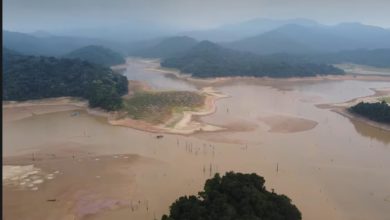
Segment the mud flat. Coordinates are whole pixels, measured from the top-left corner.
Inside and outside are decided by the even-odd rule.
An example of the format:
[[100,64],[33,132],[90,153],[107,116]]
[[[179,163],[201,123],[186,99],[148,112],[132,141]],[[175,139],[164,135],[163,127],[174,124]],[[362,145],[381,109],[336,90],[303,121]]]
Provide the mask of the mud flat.
[[263,122],[269,126],[270,127],[269,132],[280,133],[292,133],[306,131],[312,129],[317,126],[318,122],[302,118],[280,115],[276,115],[274,116],[264,117],[260,117],[259,120]]
[[[3,158],[3,196],[7,199],[3,206],[3,219],[88,219],[103,212],[130,208],[134,210],[144,209],[147,201],[138,199],[134,193],[135,186],[134,167],[157,165],[156,161],[152,159],[130,154],[97,155],[91,152],[85,152],[80,148],[73,146],[71,151],[66,148],[70,146],[63,145],[61,150],[42,150],[35,153],[35,157],[33,161],[30,155]],[[14,206],[19,207],[14,210]]]
[[[21,119],[30,117],[34,115],[38,115],[50,113],[63,111],[78,110],[87,108],[88,104],[87,102],[82,100],[69,97],[62,97],[58,98],[54,98],[35,100],[16,102],[12,101],[2,102],[3,111],[3,119],[7,122]],[[5,115],[8,117],[4,117]]]
[[[3,122],[3,166],[16,170],[13,175],[7,175],[7,184],[3,184],[3,219],[11,219],[81,219],[85,220],[132,219],[143,220],[158,219],[168,211],[169,207],[179,196],[195,194],[202,189],[205,181],[217,172],[235,171],[248,173],[255,172],[265,178],[267,189],[289,196],[301,211],[305,220],[386,219],[390,216],[389,203],[390,133],[344,117],[326,109],[317,108],[315,104],[328,103],[341,103],[354,98],[371,94],[370,88],[388,87],[388,82],[320,80],[316,82],[277,82],[275,87],[282,85],[283,90],[269,86],[264,86],[247,79],[242,82],[222,84],[217,90],[230,96],[215,102],[215,113],[204,116],[191,115],[191,120],[226,128],[217,132],[197,132],[191,135],[164,134],[162,138],[156,138],[156,134],[122,126],[112,126],[107,123],[107,117],[96,116],[81,110],[60,111],[34,115],[16,120]],[[268,120],[277,125],[284,119],[292,123],[292,128],[278,132],[270,132],[270,126],[258,118]],[[308,121],[319,123],[313,129],[309,129]],[[301,131],[294,132],[297,125]],[[3,117],[10,117],[10,111]],[[33,187],[27,186],[34,181]],[[178,122],[183,117],[177,116]],[[24,182],[27,187],[20,186]],[[77,117],[72,115],[77,111]],[[280,119],[274,117],[285,116]]]

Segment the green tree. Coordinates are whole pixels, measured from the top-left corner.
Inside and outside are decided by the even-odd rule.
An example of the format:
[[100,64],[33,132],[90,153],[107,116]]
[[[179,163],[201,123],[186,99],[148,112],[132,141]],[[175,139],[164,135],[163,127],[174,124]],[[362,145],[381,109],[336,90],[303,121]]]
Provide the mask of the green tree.
[[385,101],[381,101],[383,102],[369,103],[361,102],[356,105],[349,108],[350,113],[351,112],[367,118],[371,120],[387,124],[390,124],[390,107]]
[[297,220],[301,219],[301,214],[295,205],[292,204],[290,199],[286,196],[267,191],[264,185],[265,181],[264,178],[253,173],[247,174],[228,172],[222,178],[218,173],[211,179],[207,180],[204,187],[204,191],[200,192],[198,196],[181,197],[171,205],[169,215],[163,215],[162,220],[254,220]]

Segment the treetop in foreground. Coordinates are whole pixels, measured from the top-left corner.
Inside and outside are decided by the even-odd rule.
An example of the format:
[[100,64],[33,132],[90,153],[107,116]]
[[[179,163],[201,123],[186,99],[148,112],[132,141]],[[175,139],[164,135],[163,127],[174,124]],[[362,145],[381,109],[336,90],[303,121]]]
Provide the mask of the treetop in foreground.
[[256,175],[255,173],[247,174],[228,172],[222,178],[218,173],[212,178],[207,180],[204,187],[204,191],[200,192],[198,196],[184,196],[179,198],[171,205],[169,215],[164,215],[161,220],[217,220],[221,219],[226,220],[297,220],[301,219],[301,214],[295,205],[292,204],[290,199],[286,196],[267,191],[264,185],[265,181],[263,177]]

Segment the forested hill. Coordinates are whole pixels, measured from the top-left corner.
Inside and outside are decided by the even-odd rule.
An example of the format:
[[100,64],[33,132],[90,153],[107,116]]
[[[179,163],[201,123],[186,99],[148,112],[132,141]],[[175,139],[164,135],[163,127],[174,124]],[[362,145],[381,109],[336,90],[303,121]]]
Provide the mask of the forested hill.
[[127,92],[128,82],[126,77],[112,71],[111,69],[84,61],[71,59],[59,59],[52,57],[44,57],[26,56],[15,54],[11,51],[3,48],[3,100],[11,100],[20,101],[24,100],[66,96],[79,97],[87,99],[91,107],[100,107],[109,110],[114,110],[120,107],[122,103],[121,96]]
[[183,72],[190,73],[195,77],[212,77],[235,76],[250,76],[261,77],[265,76],[272,77],[300,77],[335,74],[343,74],[342,70],[327,64],[296,62],[287,62],[271,56],[262,56],[244,52],[240,52],[233,50],[224,48],[218,45],[208,41],[202,41],[182,55],[164,59],[161,64],[163,67],[176,68]]
[[10,62],[10,60],[16,59],[17,58],[21,56],[21,54],[15,51],[8,48],[3,47],[2,51],[3,65],[3,71],[7,68]]
[[82,47],[67,54],[63,57],[68,58],[79,59],[91,62],[92,63],[99,64],[105,66],[110,66],[125,63],[125,60],[122,55],[110,49],[100,46],[92,45],[90,46]]
[[191,48],[197,44],[197,40],[184,36],[178,36],[176,37],[171,37],[163,39],[159,42],[141,49],[135,51],[130,53],[131,55],[144,57],[149,58],[166,58],[176,56],[183,53]]

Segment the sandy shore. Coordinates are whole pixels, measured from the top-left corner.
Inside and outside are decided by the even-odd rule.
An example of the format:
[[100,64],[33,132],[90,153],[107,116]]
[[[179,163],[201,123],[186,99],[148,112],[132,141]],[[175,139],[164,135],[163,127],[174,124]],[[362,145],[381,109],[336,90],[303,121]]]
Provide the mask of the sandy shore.
[[361,97],[350,100],[346,102],[340,103],[327,104],[323,104],[315,105],[320,108],[329,109],[342,115],[353,120],[357,120],[367,124],[374,127],[379,128],[383,130],[390,131],[390,125],[385,124],[373,121],[361,116],[352,113],[348,111],[348,108],[357,104],[361,102],[367,102],[369,103],[378,102],[380,98],[390,95],[390,86],[389,88],[377,89],[372,89],[374,92],[374,94],[369,96]]

